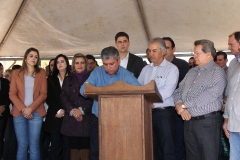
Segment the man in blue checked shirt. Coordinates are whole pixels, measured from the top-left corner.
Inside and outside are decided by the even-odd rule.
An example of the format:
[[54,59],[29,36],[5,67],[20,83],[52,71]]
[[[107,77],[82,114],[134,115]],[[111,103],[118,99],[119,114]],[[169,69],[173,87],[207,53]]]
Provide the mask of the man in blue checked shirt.
[[[140,74],[138,80],[141,85],[144,85],[148,83],[152,80],[155,80],[158,90],[162,97],[163,103],[153,103],[152,117],[153,133],[154,155],[155,160],[159,159],[174,160],[176,159],[174,143],[175,125],[175,115],[173,94],[178,82],[179,72],[177,67],[172,63],[167,61],[164,57],[166,53],[166,45],[163,39],[157,37],[151,40],[148,47],[148,51],[149,57],[152,63],[144,67]],[[161,158],[158,158],[158,147],[161,151]]]
[[[140,85],[138,81],[134,76],[133,73],[132,73],[120,66],[120,58],[119,53],[117,49],[113,47],[106,47],[108,48],[103,49],[101,53],[101,58],[103,62],[103,66],[98,67],[94,69],[89,77],[83,85],[81,87],[80,92],[84,97],[84,93],[86,86],[86,82],[88,82],[94,86],[106,86],[111,84],[117,81],[122,81],[132,85]],[[95,99],[93,105],[92,110],[92,114],[93,112],[94,116],[92,119],[91,129],[90,142],[90,159],[93,160],[97,160],[99,159],[99,155],[98,134],[98,103]]]
[[220,111],[223,104],[223,92],[225,88],[226,84],[226,76],[224,70],[217,65],[213,60],[216,55],[216,51],[214,47],[214,43],[208,40],[198,40],[194,42],[194,58],[198,66],[192,68],[181,82],[178,89],[174,93],[175,108],[177,112],[181,116],[184,121],[184,136],[186,152],[186,159],[193,160],[218,160],[219,147],[220,125]]

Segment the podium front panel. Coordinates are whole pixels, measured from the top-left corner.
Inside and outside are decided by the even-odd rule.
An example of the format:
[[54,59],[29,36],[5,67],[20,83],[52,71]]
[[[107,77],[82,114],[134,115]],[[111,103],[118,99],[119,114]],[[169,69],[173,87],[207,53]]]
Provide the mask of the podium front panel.
[[99,98],[99,156],[100,160],[153,160],[152,145],[152,129],[151,114],[151,110],[149,102],[144,99],[144,95],[100,95]]

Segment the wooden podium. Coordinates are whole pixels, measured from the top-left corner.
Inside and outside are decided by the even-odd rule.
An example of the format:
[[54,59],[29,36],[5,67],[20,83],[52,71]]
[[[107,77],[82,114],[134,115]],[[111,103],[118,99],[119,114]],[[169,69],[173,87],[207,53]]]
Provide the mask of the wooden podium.
[[85,93],[88,96],[98,100],[99,112],[99,160],[153,160],[152,119],[152,113],[151,102],[162,102],[162,98],[158,91],[154,80],[148,84],[143,86],[135,86],[119,81],[113,84],[103,87],[97,87],[93,86],[89,83],[87,83]]

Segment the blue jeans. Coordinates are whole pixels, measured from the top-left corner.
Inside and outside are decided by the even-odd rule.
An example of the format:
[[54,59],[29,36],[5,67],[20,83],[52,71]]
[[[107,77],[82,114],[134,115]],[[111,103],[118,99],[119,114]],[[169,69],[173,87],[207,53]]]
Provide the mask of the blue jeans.
[[30,120],[26,119],[21,113],[21,115],[17,117],[13,117],[13,121],[16,135],[18,144],[17,156],[17,160],[25,160],[29,159],[27,157],[28,148],[29,146],[30,156],[30,160],[40,160],[40,136],[43,119],[43,117],[39,116],[37,112],[33,112],[32,114],[34,118],[35,119]]
[[229,137],[230,145],[230,160],[239,160],[240,158],[240,132],[230,132],[230,139]]

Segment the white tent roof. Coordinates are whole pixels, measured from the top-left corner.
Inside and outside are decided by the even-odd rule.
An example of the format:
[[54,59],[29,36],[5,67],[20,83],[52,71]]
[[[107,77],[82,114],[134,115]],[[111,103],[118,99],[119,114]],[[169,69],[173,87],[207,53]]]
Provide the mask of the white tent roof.
[[182,1],[176,0],[121,0],[119,1],[111,0],[18,0],[0,0],[0,58],[11,56],[22,56],[28,47],[34,47],[39,49],[41,57],[51,57],[61,53],[68,55],[72,55],[78,52],[86,54],[100,54],[101,50],[106,47],[114,44],[114,37],[117,32],[123,31],[129,34],[130,38],[130,51],[134,53],[141,53],[145,52],[150,38],[167,36],[171,37],[175,41],[178,52],[189,52],[193,50],[193,42],[198,39],[208,39],[213,41],[217,50],[227,50],[227,46],[228,35],[235,31],[240,30],[240,20],[239,11],[240,1],[234,0],[204,0],[200,1],[186,0]]

